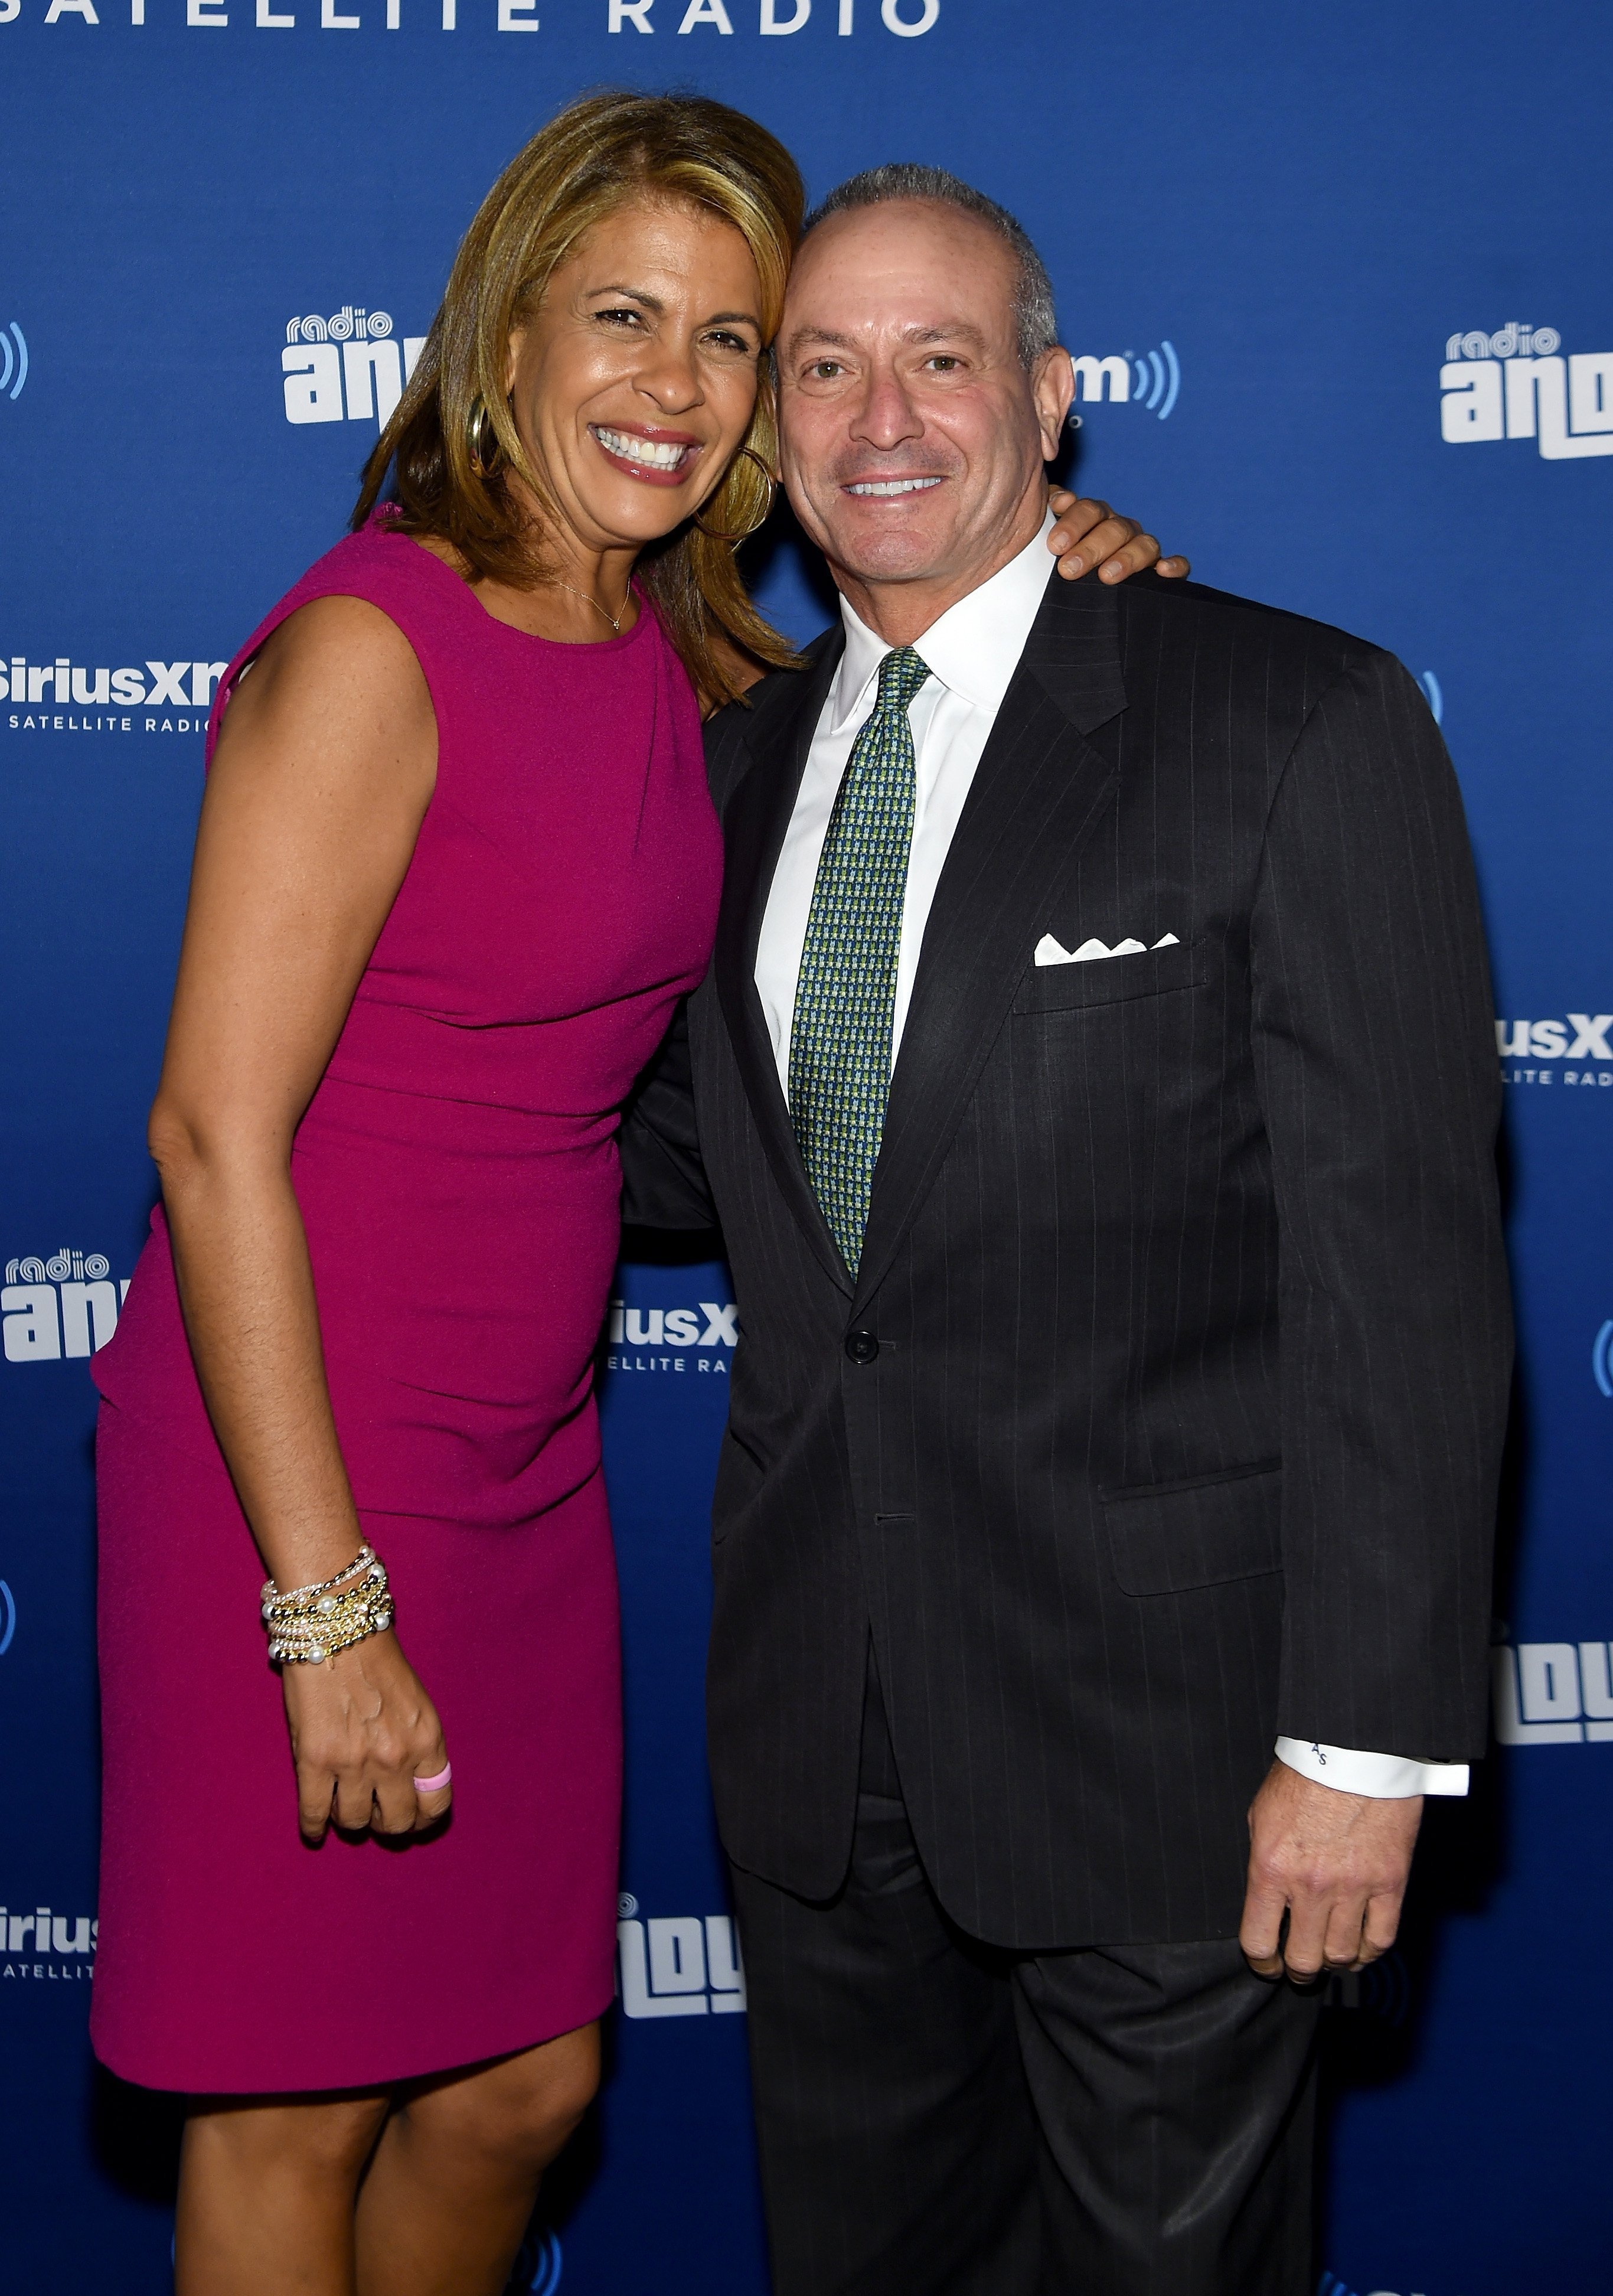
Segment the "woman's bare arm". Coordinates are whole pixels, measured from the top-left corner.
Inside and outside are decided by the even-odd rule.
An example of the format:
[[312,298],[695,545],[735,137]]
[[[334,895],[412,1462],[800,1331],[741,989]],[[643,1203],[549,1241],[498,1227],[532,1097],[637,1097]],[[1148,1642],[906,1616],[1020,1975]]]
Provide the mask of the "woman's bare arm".
[[[283,1587],[329,1578],[353,1559],[362,1536],[331,1412],[307,1242],[289,1171],[295,1130],[329,1060],[365,964],[406,870],[436,777],[436,726],[426,682],[407,641],[379,610],[357,599],[327,598],[305,606],[270,638],[229,706],[204,797],[175,1005],[149,1139],[161,1178],[187,1332],[215,1430],[269,1571]],[[334,1776],[340,1824],[369,1824],[372,1789],[393,1819],[415,1822],[413,1796],[354,1775],[349,1788],[335,1761],[322,1792],[317,1774],[303,1779],[304,1827],[323,1830]],[[300,1677],[372,1675],[388,1653],[362,1643],[327,1667],[285,1669],[295,1743],[299,1708],[323,1702]]]

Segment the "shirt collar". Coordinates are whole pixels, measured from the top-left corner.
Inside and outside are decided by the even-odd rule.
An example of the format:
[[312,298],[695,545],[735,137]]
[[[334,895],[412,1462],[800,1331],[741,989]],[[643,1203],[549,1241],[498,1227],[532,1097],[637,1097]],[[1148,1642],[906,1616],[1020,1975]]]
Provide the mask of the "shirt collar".
[[[995,713],[1000,708],[1046,593],[1052,562],[1044,540],[1055,522],[1050,508],[1036,535],[1014,558],[944,613],[914,644],[914,649],[941,685],[977,708]],[[864,709],[867,697],[890,646],[866,626],[843,595],[840,603],[847,643],[829,699],[827,727],[838,734]]]

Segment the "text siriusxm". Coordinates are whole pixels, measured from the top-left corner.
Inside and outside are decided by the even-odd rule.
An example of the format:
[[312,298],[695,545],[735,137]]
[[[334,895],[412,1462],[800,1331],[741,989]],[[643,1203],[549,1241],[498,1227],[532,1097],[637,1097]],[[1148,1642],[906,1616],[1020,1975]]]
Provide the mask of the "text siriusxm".
[[[1571,1013],[1560,1019],[1495,1021],[1497,1050],[1503,1062],[1560,1062],[1560,1066],[1502,1066],[1501,1078],[1508,1085],[1549,1086],[1559,1076],[1563,1086],[1613,1089],[1613,1014]],[[1577,1067],[1574,1063],[1599,1063]]]
[[667,1375],[695,1374],[727,1375],[725,1351],[737,1347],[740,1335],[736,1303],[707,1300],[687,1307],[636,1308],[618,1299],[610,1302],[606,1328],[606,1370],[610,1373]]
[[228,662],[223,660],[145,661],[143,665],[117,668],[80,666],[65,656],[38,665],[18,656],[0,659],[0,698],[32,708],[49,702],[60,707],[172,708],[207,710]]
[[98,1923],[91,1915],[62,1915],[42,1905],[22,1913],[0,1905],[0,1950],[5,1956],[0,1966],[0,1980],[29,1979],[58,1982],[93,1976],[93,1959],[98,1940]]

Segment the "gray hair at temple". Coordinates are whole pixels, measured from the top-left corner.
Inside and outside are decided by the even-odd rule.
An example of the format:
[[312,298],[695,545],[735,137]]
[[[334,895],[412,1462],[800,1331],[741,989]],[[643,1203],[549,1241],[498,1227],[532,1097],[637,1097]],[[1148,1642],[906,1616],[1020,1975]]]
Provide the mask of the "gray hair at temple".
[[1027,369],[1059,341],[1052,286],[1045,266],[1024,226],[1000,204],[942,168],[918,163],[889,163],[862,172],[833,190],[806,217],[803,236],[831,217],[893,201],[924,201],[953,207],[981,222],[1009,247],[1018,265],[1011,299],[1019,355]]

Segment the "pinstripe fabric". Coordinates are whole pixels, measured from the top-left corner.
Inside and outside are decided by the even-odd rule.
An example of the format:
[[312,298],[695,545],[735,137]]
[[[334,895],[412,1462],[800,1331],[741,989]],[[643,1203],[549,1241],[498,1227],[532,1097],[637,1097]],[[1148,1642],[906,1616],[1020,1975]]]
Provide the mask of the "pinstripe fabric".
[[[623,1135],[629,1218],[723,1226],[743,1323],[717,1488],[709,1719],[724,1841],[739,1865],[809,1898],[832,1893],[849,1853],[866,1638],[872,1631],[910,1818],[942,1905],[970,1935],[1017,1948],[1230,1936],[1241,1905],[1245,1809],[1278,1734],[1458,1760],[1483,1752],[1492,1513],[1511,1352],[1492,1148],[1499,1099],[1483,942],[1459,793],[1421,696],[1392,658],[1338,631],[1204,590],[1137,578],[1119,591],[1054,582],[980,767],[936,898],[888,1103],[861,1264],[853,1285],[804,1181],[751,980],[760,914],[839,639],[714,723],[708,752],[729,848],[716,964]],[[1037,969],[1030,954],[1041,934],[1147,944],[1127,958]],[[880,1342],[865,1365],[846,1356],[851,1330]]]

